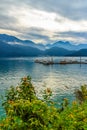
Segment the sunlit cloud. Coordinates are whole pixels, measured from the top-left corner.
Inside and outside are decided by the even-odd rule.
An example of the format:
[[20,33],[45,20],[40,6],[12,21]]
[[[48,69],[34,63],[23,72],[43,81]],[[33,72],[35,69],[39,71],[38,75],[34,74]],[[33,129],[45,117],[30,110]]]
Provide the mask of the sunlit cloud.
[[38,10],[32,9],[26,9],[26,10],[23,8],[16,12],[16,10],[14,10],[12,15],[14,15],[15,17],[15,14],[17,19],[18,19],[19,24],[22,28],[31,27],[35,27],[35,28],[37,27],[42,28],[49,31],[57,31],[61,32],[68,31],[87,31],[87,21],[83,20],[77,21],[72,20],[59,15],[59,14],[48,12]]
[[[0,8],[0,33],[5,33],[9,34],[14,35],[22,39],[28,39],[33,41],[37,43],[47,43],[54,42],[60,40],[67,40],[75,42],[87,42],[86,38],[84,35],[80,35],[80,33],[86,32],[83,34],[86,34],[87,32],[87,20],[86,13],[87,1],[81,2],[82,1],[78,1],[78,5],[77,5],[75,0],[72,1],[74,2],[69,2],[69,0],[64,0],[59,1],[55,0],[48,0],[44,1],[38,0],[24,0],[26,1],[20,0],[14,0],[16,1],[10,0],[0,0],[1,1]],[[69,34],[68,32],[74,32]]]

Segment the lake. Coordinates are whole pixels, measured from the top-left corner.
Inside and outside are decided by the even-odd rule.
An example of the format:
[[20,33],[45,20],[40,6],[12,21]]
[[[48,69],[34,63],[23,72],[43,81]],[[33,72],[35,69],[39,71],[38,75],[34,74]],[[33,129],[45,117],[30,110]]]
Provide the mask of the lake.
[[[81,85],[86,84],[87,84],[87,64],[81,64],[83,65],[77,64],[73,64],[61,65],[56,64],[47,66],[42,64],[39,64],[34,62],[36,58],[30,57],[27,58],[4,58],[0,59],[0,94],[4,95],[6,89],[7,89],[12,85],[17,86],[17,85],[22,77],[29,75],[32,77],[32,83],[34,84],[37,95],[40,98],[42,98],[43,90],[47,88],[51,88],[53,92],[53,96],[52,97],[54,100],[59,102],[65,97],[69,98],[71,100],[75,99],[74,94],[75,89],[80,88]],[[57,61],[64,59],[74,59],[79,60],[79,57],[69,58],[71,57],[53,57],[54,60]],[[1,99],[0,102],[0,116],[1,118],[4,114],[4,111],[1,105]],[[87,57],[85,57],[81,59],[83,60],[87,60]],[[42,57],[38,57],[38,59],[42,59]],[[49,59],[48,57],[45,58]]]

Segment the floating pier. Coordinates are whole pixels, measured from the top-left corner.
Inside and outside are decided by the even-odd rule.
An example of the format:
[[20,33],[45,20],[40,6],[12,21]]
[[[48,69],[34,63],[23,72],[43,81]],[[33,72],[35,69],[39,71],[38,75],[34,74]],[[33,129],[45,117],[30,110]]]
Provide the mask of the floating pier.
[[43,64],[44,65],[48,65],[59,64],[63,65],[70,64],[87,64],[87,61],[83,61],[71,60],[62,60],[58,62],[54,62],[53,60],[41,60],[37,59],[36,58],[35,63]]
[[52,61],[44,60],[40,60],[36,59],[35,62],[36,63],[38,63],[46,65],[49,65],[56,64]]
[[61,61],[57,64],[87,64],[87,62],[74,61]]

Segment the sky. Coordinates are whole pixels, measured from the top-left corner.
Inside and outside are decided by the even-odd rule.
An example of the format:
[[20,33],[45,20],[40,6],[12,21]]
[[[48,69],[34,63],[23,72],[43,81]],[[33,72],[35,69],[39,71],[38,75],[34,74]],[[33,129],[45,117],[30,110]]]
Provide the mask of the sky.
[[26,39],[31,40],[37,43],[42,43],[46,44],[49,43],[53,43],[60,40],[69,41],[76,43],[87,43],[87,0],[71,0],[73,1],[67,0],[0,0],[0,34],[8,34],[13,35],[21,39]]

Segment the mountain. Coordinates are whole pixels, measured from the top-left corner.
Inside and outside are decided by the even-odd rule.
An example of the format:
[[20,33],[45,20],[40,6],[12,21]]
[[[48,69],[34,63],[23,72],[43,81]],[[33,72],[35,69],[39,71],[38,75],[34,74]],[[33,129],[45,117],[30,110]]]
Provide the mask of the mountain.
[[76,45],[72,43],[71,43],[68,41],[59,41],[52,44],[45,44],[47,45],[41,44],[37,44],[30,40],[22,40],[13,36],[5,34],[0,34],[0,57],[12,57],[27,56],[41,56],[43,55],[48,56],[46,55],[53,56],[87,56],[87,44],[80,44]]
[[0,34],[0,41],[2,41],[12,45],[19,44],[17,45],[27,46],[40,49],[40,50],[44,50],[45,48],[46,47],[42,44],[41,46],[41,44],[37,44],[30,40],[22,40],[10,35],[4,34]]
[[39,44],[41,43],[37,44],[36,44],[38,48],[38,49],[42,50],[46,50],[46,48],[44,44]]
[[57,47],[53,47],[49,49],[48,48],[45,52],[45,55],[54,56],[64,56],[69,55],[75,52],[76,51],[70,51],[66,49]]
[[75,52],[70,55],[71,56],[87,56],[87,49],[82,49],[80,50]]
[[63,48],[69,50],[78,50],[82,49],[87,48],[87,44],[77,44],[77,45],[73,43],[71,43],[68,41],[60,41],[56,42],[52,44],[48,44],[47,43],[46,48],[49,49],[53,47],[58,47]]
[[14,36],[9,35],[5,34],[0,34],[0,41],[6,42],[6,43],[14,45],[12,44],[19,44],[24,46],[28,46],[40,49],[40,50],[44,50],[49,49],[55,47],[63,48],[69,50],[77,50],[78,52],[78,50],[87,48],[87,44],[75,44],[68,41],[58,41],[54,43],[50,44],[47,44],[45,45],[41,43],[42,44],[37,44],[30,40],[22,40],[18,38],[17,38]]
[[59,47],[70,50],[74,50],[74,48],[75,50],[74,45],[67,41],[66,42],[62,41],[59,41],[51,45],[51,47]]
[[83,49],[87,49],[87,44],[80,44],[76,47],[78,47],[78,50]]
[[0,41],[7,42],[20,42],[22,41],[14,36],[9,35],[5,34],[0,34]]
[[27,46],[22,46],[18,44],[16,45],[15,43],[14,45],[8,44],[4,42],[0,41],[0,57],[14,57],[27,56],[38,56],[43,54],[43,51],[40,50],[36,48]]

